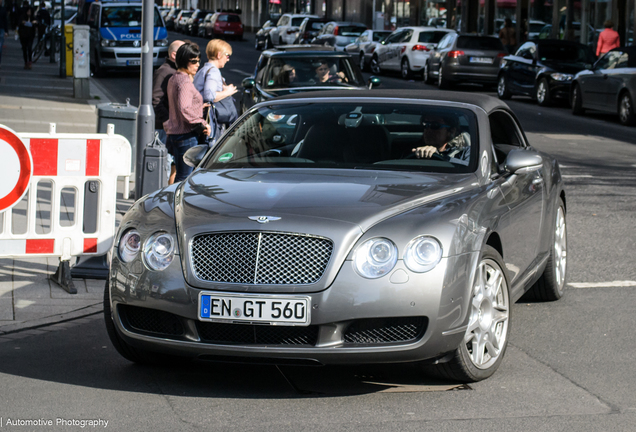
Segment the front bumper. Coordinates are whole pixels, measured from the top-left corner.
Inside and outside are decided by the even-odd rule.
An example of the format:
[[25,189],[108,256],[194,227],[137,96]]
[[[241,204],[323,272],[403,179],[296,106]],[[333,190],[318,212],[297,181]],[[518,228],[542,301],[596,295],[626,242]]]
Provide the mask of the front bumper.
[[[463,339],[467,322],[469,273],[474,253],[443,259],[435,269],[423,274],[411,273],[400,260],[390,275],[374,280],[363,279],[355,273],[351,262],[345,261],[333,285],[321,292],[297,294],[310,299],[311,321],[309,327],[294,327],[231,323],[208,323],[198,319],[200,289],[184,282],[180,264],[177,259],[163,272],[148,271],[140,261],[124,265],[117,258],[113,259],[109,281],[113,319],[118,333],[128,344],[152,351],[204,359],[225,358],[261,361],[333,364],[390,363],[425,360],[439,357],[455,349]],[[250,288],[239,286],[230,291],[220,283],[217,293],[248,293]],[[233,336],[238,333],[256,336],[248,340]],[[258,339],[258,332],[267,332],[267,337]],[[158,326],[144,323],[162,321]]]
[[[99,57],[100,67],[105,68],[118,68],[139,67],[141,63],[141,48],[107,47],[99,47]],[[160,66],[164,61],[167,56],[168,48],[166,47],[153,47],[153,66]]]

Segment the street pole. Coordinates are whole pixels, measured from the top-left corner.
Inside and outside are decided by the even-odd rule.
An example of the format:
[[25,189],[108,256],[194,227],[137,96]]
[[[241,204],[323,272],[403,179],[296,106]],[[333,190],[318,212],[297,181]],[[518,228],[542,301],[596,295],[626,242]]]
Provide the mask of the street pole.
[[[66,70],[66,45],[65,24],[65,19],[64,21],[65,14],[65,0],[61,0],[61,21],[60,25],[61,29],[60,52],[60,69],[59,67],[60,78],[66,78],[67,71]],[[51,45],[51,49],[54,50],[53,43],[52,39]]]
[[154,0],[142,0],[142,22],[140,88],[140,104],[137,116],[137,141],[135,175],[135,198],[138,199],[142,196],[142,179],[144,163],[144,151],[147,145],[152,144],[154,140],[154,129],[155,117],[152,105],[153,56],[153,52],[154,42],[153,38],[154,22]]

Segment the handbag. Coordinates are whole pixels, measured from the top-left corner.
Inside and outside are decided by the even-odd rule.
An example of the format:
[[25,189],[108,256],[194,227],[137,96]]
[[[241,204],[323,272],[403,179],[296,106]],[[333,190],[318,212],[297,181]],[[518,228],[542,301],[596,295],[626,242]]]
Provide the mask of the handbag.
[[221,124],[225,124],[229,125],[238,119],[238,113],[236,107],[234,97],[229,96],[213,104],[216,120]]

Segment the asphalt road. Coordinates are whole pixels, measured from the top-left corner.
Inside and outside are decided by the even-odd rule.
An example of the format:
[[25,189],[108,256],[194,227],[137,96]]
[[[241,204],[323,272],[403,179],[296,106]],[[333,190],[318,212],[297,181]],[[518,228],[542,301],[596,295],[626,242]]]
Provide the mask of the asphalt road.
[[[568,285],[564,298],[554,303],[518,303],[513,306],[510,345],[501,368],[493,377],[481,383],[459,386],[426,378],[415,366],[348,368],[301,368],[203,363],[168,367],[142,367],[131,364],[115,353],[99,316],[61,326],[53,326],[0,344],[0,416],[6,430],[82,430],[77,426],[19,428],[6,425],[7,419],[89,419],[109,420],[109,430],[135,431],[212,430],[270,431],[327,430],[350,431],[636,431],[636,376],[632,360],[636,357],[636,333],[633,328],[636,293],[635,242],[636,208],[636,129],[623,127],[613,117],[601,115],[574,117],[566,107],[543,108],[522,98],[509,101],[534,146],[559,157],[567,186],[568,236]],[[223,73],[228,82],[237,83],[252,70],[258,56],[250,39],[232,44],[235,53]],[[132,104],[138,104],[139,85],[137,76],[121,74],[99,80],[120,103],[130,96]],[[383,86],[390,88],[431,88],[420,81],[406,82],[397,77],[383,76]],[[483,92],[482,88],[467,86],[460,91]]]

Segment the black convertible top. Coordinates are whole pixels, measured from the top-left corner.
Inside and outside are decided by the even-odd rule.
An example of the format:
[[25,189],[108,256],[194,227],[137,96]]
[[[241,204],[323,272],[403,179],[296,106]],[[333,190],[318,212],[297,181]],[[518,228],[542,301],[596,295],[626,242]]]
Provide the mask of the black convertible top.
[[502,101],[489,95],[458,92],[431,90],[407,90],[385,89],[372,89],[374,90],[362,92],[347,90],[322,91],[319,93],[299,93],[280,97],[268,102],[273,102],[277,100],[303,99],[348,98],[361,98],[411,99],[439,101],[447,101],[451,102],[464,103],[477,106],[489,113],[497,109],[504,109],[511,112],[509,107]]

